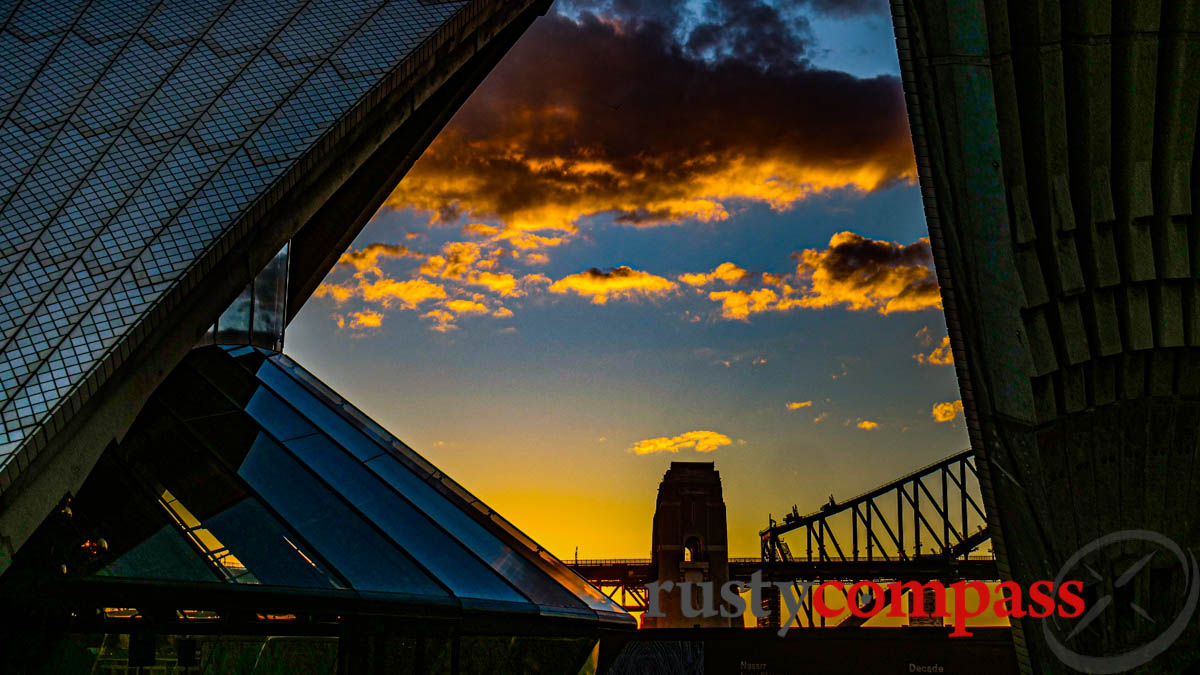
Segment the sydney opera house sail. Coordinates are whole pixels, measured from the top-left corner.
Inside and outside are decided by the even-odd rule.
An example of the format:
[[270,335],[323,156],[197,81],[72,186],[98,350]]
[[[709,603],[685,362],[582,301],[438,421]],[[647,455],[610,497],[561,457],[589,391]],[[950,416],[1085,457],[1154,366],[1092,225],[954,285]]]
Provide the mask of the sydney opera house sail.
[[1196,161],[1200,3],[1066,0],[1044,3],[937,0],[897,0],[891,3],[921,185],[971,441],[981,458],[980,479],[1002,576],[1025,585],[1069,571],[1082,575],[1089,606],[1106,610],[1077,635],[1032,618],[1013,622],[1018,654],[1025,672],[1117,672],[1075,658],[1171,647],[1152,672],[1173,672],[1200,651],[1195,621],[1176,642],[1151,639],[1168,633],[1174,616],[1189,617],[1198,579],[1168,551],[1142,559],[1152,532],[1183,550],[1200,549],[1200,248],[1194,211],[1197,200]]

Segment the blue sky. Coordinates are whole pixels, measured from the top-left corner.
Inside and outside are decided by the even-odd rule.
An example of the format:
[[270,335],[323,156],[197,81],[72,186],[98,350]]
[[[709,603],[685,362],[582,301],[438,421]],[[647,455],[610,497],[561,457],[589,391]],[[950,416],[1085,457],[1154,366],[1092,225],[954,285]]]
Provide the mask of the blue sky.
[[937,422],[932,408],[959,399],[952,366],[929,362],[946,333],[929,266],[926,232],[900,100],[890,19],[868,4],[829,2],[789,6],[726,0],[688,3],[691,35],[709,11],[747,30],[716,34],[703,52],[688,53],[679,31],[655,30],[678,18],[638,14],[635,0],[561,7],[539,21],[449,125],[288,329],[286,351],[560,557],[647,556],[656,487],[671,460],[714,461],[723,478],[733,556],[757,555],[757,533],[771,513],[815,510],[831,493],[844,498],[968,446],[961,415]]

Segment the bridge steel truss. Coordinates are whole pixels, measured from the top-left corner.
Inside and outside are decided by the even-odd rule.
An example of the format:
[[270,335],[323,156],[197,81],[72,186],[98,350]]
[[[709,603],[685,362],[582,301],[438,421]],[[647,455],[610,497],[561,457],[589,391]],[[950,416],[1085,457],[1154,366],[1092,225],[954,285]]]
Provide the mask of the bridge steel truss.
[[[973,450],[966,450],[929,465],[882,486],[840,503],[832,501],[811,514],[800,516],[794,508],[780,523],[771,518],[768,527],[760,532],[762,560],[764,564],[795,561],[814,562],[900,562],[927,555],[934,555],[950,560],[962,558],[989,539],[984,511],[970,492],[979,485]],[[797,557],[781,538],[785,533],[804,531],[804,557]],[[835,533],[838,529],[851,535],[846,549]],[[977,530],[970,531],[973,518]]]

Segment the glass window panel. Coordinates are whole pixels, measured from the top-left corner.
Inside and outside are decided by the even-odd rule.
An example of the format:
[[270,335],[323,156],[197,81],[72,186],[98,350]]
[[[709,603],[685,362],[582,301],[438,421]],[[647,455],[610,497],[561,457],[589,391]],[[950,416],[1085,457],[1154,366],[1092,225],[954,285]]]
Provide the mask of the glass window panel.
[[[243,407],[259,387],[257,380],[227,354],[228,347],[213,347],[193,350],[184,365],[197,377],[201,375],[237,404]],[[244,349],[252,350],[252,348],[235,348],[234,352]],[[175,374],[183,370],[182,366],[176,368]]]
[[384,455],[366,464],[419,508],[452,534],[535,602],[545,605],[574,608],[582,608],[582,604],[517,551],[508,546],[428,484],[421,480],[395,458]]
[[246,411],[264,428],[281,441],[317,433],[317,429],[276,396],[264,387],[260,387],[246,406]]
[[260,428],[251,418],[242,411],[198,419],[188,423],[188,427],[208,448],[226,461],[230,466],[238,466],[243,460],[260,433]]
[[266,361],[258,368],[257,376],[280,396],[294,406],[318,428],[334,439],[339,445],[348,450],[360,460],[365,461],[382,453],[384,450],[355,428],[337,412],[316,397],[271,361]]
[[316,391],[316,397],[322,400],[331,408],[337,409],[351,416],[367,437],[399,453],[405,458],[429,474],[437,472],[437,468],[401,441],[392,435],[348,402],[343,399],[317,378],[283,354],[273,356],[271,360],[290,376]]
[[215,582],[220,580],[217,574],[192,548],[174,527],[167,525],[97,573],[102,576],[112,576],[134,578],[185,581]]
[[205,524],[254,575],[262,584],[322,588],[339,587],[330,574],[299,547],[296,536],[288,531],[256,500],[248,498],[208,520]]
[[363,514],[443,582],[458,596],[510,602],[528,602],[524,598],[456,541],[391,489],[350,455],[336,446],[326,437],[320,434],[301,438],[285,443],[297,456],[347,499]]
[[156,399],[167,406],[180,420],[188,420],[236,411],[237,406],[207,381],[184,371],[177,373],[173,373],[159,387],[155,393]]
[[221,315],[218,319],[216,327],[216,342],[223,343],[245,344],[249,342],[249,331],[251,314],[252,296],[250,287],[247,287]]
[[277,444],[261,434],[239,469],[239,474],[302,536],[356,589],[446,597],[447,593],[398,549],[384,538]]
[[540,550],[538,554],[548,567],[551,574],[564,586],[573,592],[593,610],[613,612],[620,614],[625,612],[622,609],[574,571],[567,567],[546,550]]
[[286,310],[286,288],[288,269],[288,254],[289,248],[286,244],[280,251],[254,279],[254,309],[252,325],[252,343],[270,349],[278,350],[282,349],[284,318]]

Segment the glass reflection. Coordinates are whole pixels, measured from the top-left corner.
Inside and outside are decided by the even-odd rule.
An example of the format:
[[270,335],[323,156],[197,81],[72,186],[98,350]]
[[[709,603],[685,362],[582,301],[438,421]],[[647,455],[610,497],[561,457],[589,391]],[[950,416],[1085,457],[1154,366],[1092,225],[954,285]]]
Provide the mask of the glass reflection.
[[254,345],[277,352],[282,351],[284,334],[290,243],[284,245],[281,249],[205,333],[198,345],[223,344]]

